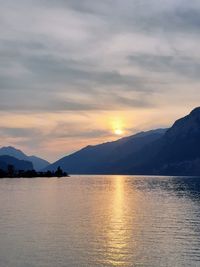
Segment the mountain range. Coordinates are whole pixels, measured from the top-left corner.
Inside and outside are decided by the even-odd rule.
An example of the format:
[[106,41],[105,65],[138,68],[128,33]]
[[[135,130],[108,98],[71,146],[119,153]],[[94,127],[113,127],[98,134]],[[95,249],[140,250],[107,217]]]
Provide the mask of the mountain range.
[[50,170],[55,170],[59,165],[64,170],[72,174],[135,174],[158,175],[200,175],[200,107],[193,110],[190,114],[176,121],[170,129],[160,129],[143,132],[111,142],[93,146],[88,146],[68,156],[64,157],[47,167]]
[[21,151],[11,147],[4,147],[0,148],[0,168],[5,169],[6,164],[13,164],[16,169],[31,169],[47,171],[47,170],[54,171],[60,166],[65,171],[71,174],[114,174],[169,175],[200,175],[200,107],[193,110],[190,114],[178,120],[169,129],[159,129],[142,132],[114,141],[92,146],[88,146],[72,154],[62,158],[52,164],[42,159],[35,156],[28,156]]
[[[27,170],[28,168],[24,167],[26,168],[19,168],[19,164],[21,167],[21,164],[19,161],[19,160],[31,163],[31,165],[26,165],[30,167],[29,168],[30,169],[34,169],[37,171],[39,171],[47,167],[50,163],[47,161],[38,157],[34,156],[28,156],[20,150],[15,148],[11,146],[7,146],[9,147],[4,147],[0,148],[0,159],[3,163],[4,160],[4,164],[11,164],[5,156],[9,156],[16,160],[15,162],[13,159],[13,164],[16,169],[19,169]],[[4,155],[4,159],[3,157]]]
[[2,155],[4,156],[0,156],[0,169],[6,171],[7,171],[8,167],[8,165],[10,165],[14,166],[14,169],[17,170],[25,170],[23,171],[32,170],[33,168],[33,164],[29,161],[24,160],[20,160],[14,157],[6,155]]
[[104,143],[99,145],[92,146],[88,146],[70,155],[63,158],[48,166],[48,170],[55,170],[59,166],[64,170],[68,170],[69,173],[78,174],[95,174],[116,173],[120,172],[119,165],[127,158],[131,158],[133,153],[137,153],[148,144],[159,139],[165,132],[165,129],[159,129],[146,132],[142,132],[131,136],[122,138],[116,141]]

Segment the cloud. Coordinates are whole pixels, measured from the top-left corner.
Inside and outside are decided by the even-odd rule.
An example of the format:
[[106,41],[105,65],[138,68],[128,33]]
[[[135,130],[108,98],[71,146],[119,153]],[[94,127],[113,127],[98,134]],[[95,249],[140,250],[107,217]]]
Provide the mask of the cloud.
[[[116,114],[125,112],[127,117],[134,117],[135,114],[148,112],[148,117],[153,112],[158,112],[164,107],[168,110],[175,108],[185,109],[185,105],[189,98],[191,105],[195,105],[200,99],[199,88],[200,50],[199,46],[200,38],[199,28],[200,24],[200,3],[195,0],[122,0],[25,0],[0,0],[1,7],[0,15],[0,115],[6,113],[13,117],[14,113],[26,114],[30,121],[38,114],[59,114],[60,118],[65,115],[65,121],[70,121],[72,114],[84,115],[88,118],[87,125],[94,123],[99,114]],[[25,144],[30,147],[44,145],[45,138],[50,142],[62,135],[49,136],[40,131],[41,125],[24,125],[20,123],[18,127],[11,125],[1,128],[1,135],[7,136],[18,138],[18,143]],[[104,129],[95,125],[94,129],[81,127],[79,132],[74,124],[82,122],[75,121],[69,132],[63,133],[66,139],[75,136],[82,138],[104,137]],[[141,122],[134,120],[134,129]]]
[[136,54],[128,57],[128,58],[131,63],[149,71],[159,73],[172,73],[175,75],[189,78],[196,81],[199,80],[200,76],[200,58],[196,57],[191,57],[175,55],[162,55],[140,54]]
[[1,136],[12,137],[16,137],[16,138],[20,137],[25,138],[29,137],[30,138],[35,136],[36,135],[40,134],[40,131],[37,129],[30,128],[14,127],[0,127],[0,134]]

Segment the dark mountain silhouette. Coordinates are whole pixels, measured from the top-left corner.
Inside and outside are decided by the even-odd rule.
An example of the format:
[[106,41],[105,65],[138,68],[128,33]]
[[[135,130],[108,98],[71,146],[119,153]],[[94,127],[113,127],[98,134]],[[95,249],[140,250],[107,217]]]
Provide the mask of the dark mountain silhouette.
[[128,165],[125,165],[125,159],[120,163],[122,167],[120,170],[121,173],[148,174],[169,175],[200,175],[200,112],[200,108],[196,108],[188,115],[176,121],[172,127],[165,133],[161,139],[146,146],[136,154],[131,156],[132,160],[132,163]]
[[35,156],[28,156],[20,150],[17,149],[11,146],[7,146],[9,147],[4,147],[0,148],[0,155],[6,155],[11,156],[17,159],[28,161],[31,161],[33,165],[33,168],[37,171],[39,171],[43,169],[49,165],[49,162],[45,160]]
[[151,130],[153,131],[143,132],[139,133],[132,136],[126,137],[113,142],[110,142],[94,146],[88,146],[73,154],[65,157],[50,165],[45,169],[50,170],[55,170],[59,165],[64,170],[74,174],[95,174],[112,173],[116,173],[117,169],[119,173],[121,171],[116,168],[116,163],[123,160],[125,158],[130,158],[131,159],[130,155],[135,154],[143,148],[148,144],[153,142],[159,139],[163,136],[166,131],[166,129]]
[[167,130],[163,129],[144,132],[128,137],[123,138],[116,141],[102,144],[95,146],[88,146],[77,152],[63,158],[48,166],[48,169],[54,170],[59,166],[73,174],[142,174],[151,175],[200,175],[200,107],[193,110],[190,114],[176,121],[171,128]]
[[2,155],[4,156],[0,156],[0,169],[5,171],[7,170],[9,165],[14,167],[15,170],[23,170],[25,171],[34,169],[33,168],[33,164],[31,162],[23,160],[20,160],[14,157],[6,155]]

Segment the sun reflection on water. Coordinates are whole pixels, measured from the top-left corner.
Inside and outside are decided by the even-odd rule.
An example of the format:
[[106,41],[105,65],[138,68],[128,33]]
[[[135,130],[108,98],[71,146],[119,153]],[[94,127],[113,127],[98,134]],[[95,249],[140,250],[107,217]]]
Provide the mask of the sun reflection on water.
[[126,252],[130,236],[127,233],[127,221],[125,205],[124,184],[124,177],[120,176],[115,176],[114,181],[114,187],[112,201],[112,212],[110,220],[110,223],[108,227],[107,240],[108,255],[107,256],[110,265],[113,266],[122,266],[124,262]]

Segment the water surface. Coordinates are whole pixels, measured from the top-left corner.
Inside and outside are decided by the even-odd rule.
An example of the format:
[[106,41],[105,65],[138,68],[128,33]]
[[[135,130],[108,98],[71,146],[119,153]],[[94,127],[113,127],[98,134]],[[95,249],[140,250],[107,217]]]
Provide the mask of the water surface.
[[200,266],[200,178],[180,177],[155,177],[133,176],[71,176],[73,177],[59,179],[55,178],[19,179],[0,179],[0,267],[31,267],[102,266],[144,266],[151,267],[168,266],[172,267],[181,266]]

